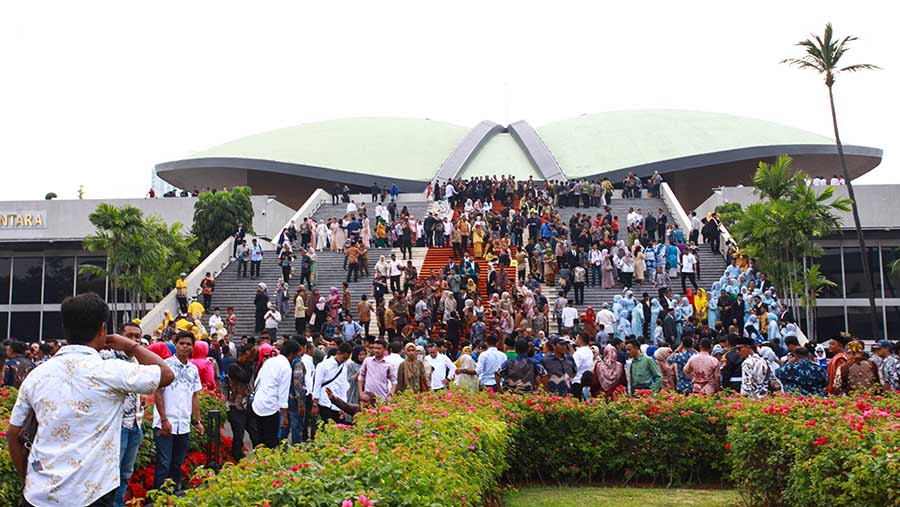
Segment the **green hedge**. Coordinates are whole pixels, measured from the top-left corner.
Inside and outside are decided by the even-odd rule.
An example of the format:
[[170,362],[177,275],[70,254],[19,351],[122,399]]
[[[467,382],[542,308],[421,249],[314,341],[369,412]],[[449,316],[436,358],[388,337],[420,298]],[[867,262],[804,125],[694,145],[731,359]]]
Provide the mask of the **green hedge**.
[[736,485],[746,506],[877,506],[900,504],[900,441],[900,396],[841,398],[809,398],[782,396],[756,401],[724,396],[708,397],[655,396],[586,403],[552,396],[472,395],[449,392],[439,395],[403,395],[388,405],[359,414],[355,427],[331,425],[318,433],[315,443],[279,450],[258,449],[252,458],[226,465],[217,476],[201,470],[202,483],[182,498],[152,492],[160,504],[181,506],[288,505],[330,506],[433,506],[484,505],[501,494],[500,484],[539,481],[557,483],[610,482],[654,482],[660,485],[727,482]]

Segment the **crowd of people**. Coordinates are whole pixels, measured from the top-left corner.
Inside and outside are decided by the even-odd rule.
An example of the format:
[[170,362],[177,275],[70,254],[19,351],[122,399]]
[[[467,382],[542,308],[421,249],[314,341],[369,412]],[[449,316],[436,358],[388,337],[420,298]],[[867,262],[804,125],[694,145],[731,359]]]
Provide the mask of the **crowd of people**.
[[[115,335],[105,331],[110,309],[94,294],[78,295],[61,304],[66,340],[28,346],[16,340],[7,344],[2,376],[4,384],[20,389],[7,434],[14,464],[25,481],[25,499],[39,506],[65,498],[75,505],[121,505],[141,439],[144,397],[153,395],[153,427],[156,450],[155,487],[171,479],[177,487],[190,433],[206,431],[199,419],[198,393],[204,389],[226,398],[234,459],[243,458],[245,433],[254,446],[276,447],[285,441],[295,444],[314,438],[318,422],[350,424],[358,411],[388,401],[398,393],[455,390],[526,393],[541,390],[585,400],[634,395],[645,391],[703,395],[727,389],[755,399],[779,391],[817,396],[900,389],[900,345],[882,339],[866,352],[862,343],[843,333],[820,345],[808,342],[765,274],[738,252],[710,290],[698,286],[700,236],[710,245],[719,231],[716,215],[692,222],[687,235],[664,213],[632,209],[621,225],[608,206],[614,196],[609,181],[538,182],[484,177],[443,183],[428,188],[437,205],[422,221],[376,202],[376,225],[396,232],[396,244],[420,244],[452,251],[445,267],[420,274],[411,260],[381,257],[370,274],[363,256],[372,243],[365,206],[347,199],[348,213],[337,227],[308,222],[285,230],[277,255],[281,261],[327,248],[345,252],[347,280],[372,276],[371,293],[352,295],[348,284],[320,291],[302,259],[297,290],[289,290],[297,264],[288,264],[273,302],[264,283],[258,283],[255,335],[236,337],[234,309],[208,311],[216,282],[211,276],[203,283],[202,302],[188,299],[183,276],[177,317],[167,311],[164,323],[145,334],[138,322],[125,323]],[[579,309],[587,284],[624,290],[599,308]],[[659,193],[656,175],[646,183],[628,175],[623,199],[640,197],[643,188]],[[245,276],[243,237],[235,237],[239,276]],[[295,332],[287,337],[277,331],[280,321],[293,313]],[[38,426],[28,449],[20,438],[36,415]],[[563,220],[558,209],[563,207],[596,208]],[[636,296],[633,291],[643,280],[658,290]],[[681,278],[682,296],[673,295],[673,278]],[[386,194],[373,188],[373,202]]]

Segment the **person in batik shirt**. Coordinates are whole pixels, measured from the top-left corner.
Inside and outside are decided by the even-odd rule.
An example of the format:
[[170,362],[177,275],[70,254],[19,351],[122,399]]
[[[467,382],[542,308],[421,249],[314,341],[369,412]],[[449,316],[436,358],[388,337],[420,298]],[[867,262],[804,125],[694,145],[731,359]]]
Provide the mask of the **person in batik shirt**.
[[824,396],[828,378],[826,370],[811,360],[812,356],[808,349],[804,347],[797,347],[792,353],[792,359],[774,372],[783,385],[785,392],[794,394]]

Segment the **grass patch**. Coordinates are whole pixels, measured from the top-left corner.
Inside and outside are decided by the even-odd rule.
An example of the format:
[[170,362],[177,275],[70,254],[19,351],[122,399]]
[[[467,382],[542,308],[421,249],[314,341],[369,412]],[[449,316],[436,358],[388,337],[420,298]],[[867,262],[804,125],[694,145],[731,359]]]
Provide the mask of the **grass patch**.
[[575,505],[582,507],[614,506],[619,507],[647,507],[651,506],[666,507],[733,507],[738,505],[738,494],[733,490],[668,489],[658,488],[613,488],[591,487],[575,487],[573,488],[525,488],[514,492],[504,497],[505,507],[571,507]]

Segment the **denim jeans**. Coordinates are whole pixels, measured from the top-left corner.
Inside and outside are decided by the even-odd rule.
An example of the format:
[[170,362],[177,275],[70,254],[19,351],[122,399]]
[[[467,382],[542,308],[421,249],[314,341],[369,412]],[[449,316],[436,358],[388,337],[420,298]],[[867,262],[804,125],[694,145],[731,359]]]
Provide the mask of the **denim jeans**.
[[124,501],[129,479],[133,475],[135,462],[139,448],[143,438],[143,432],[139,421],[130,428],[122,428],[121,432],[120,455],[120,485],[116,492],[114,503],[115,507],[124,507]]
[[178,435],[160,436],[160,429],[154,429],[154,439],[156,447],[156,466],[155,470],[153,488],[157,489],[164,483],[166,479],[172,479],[175,485],[176,490],[180,490],[181,474],[181,466],[184,462],[188,448],[189,442],[189,433]]
[[[290,400],[288,409],[290,438],[291,444],[299,444],[305,440],[305,434],[304,430],[305,422],[305,416],[300,416],[297,412],[297,400]],[[287,436],[286,434],[282,438],[286,440]]]

